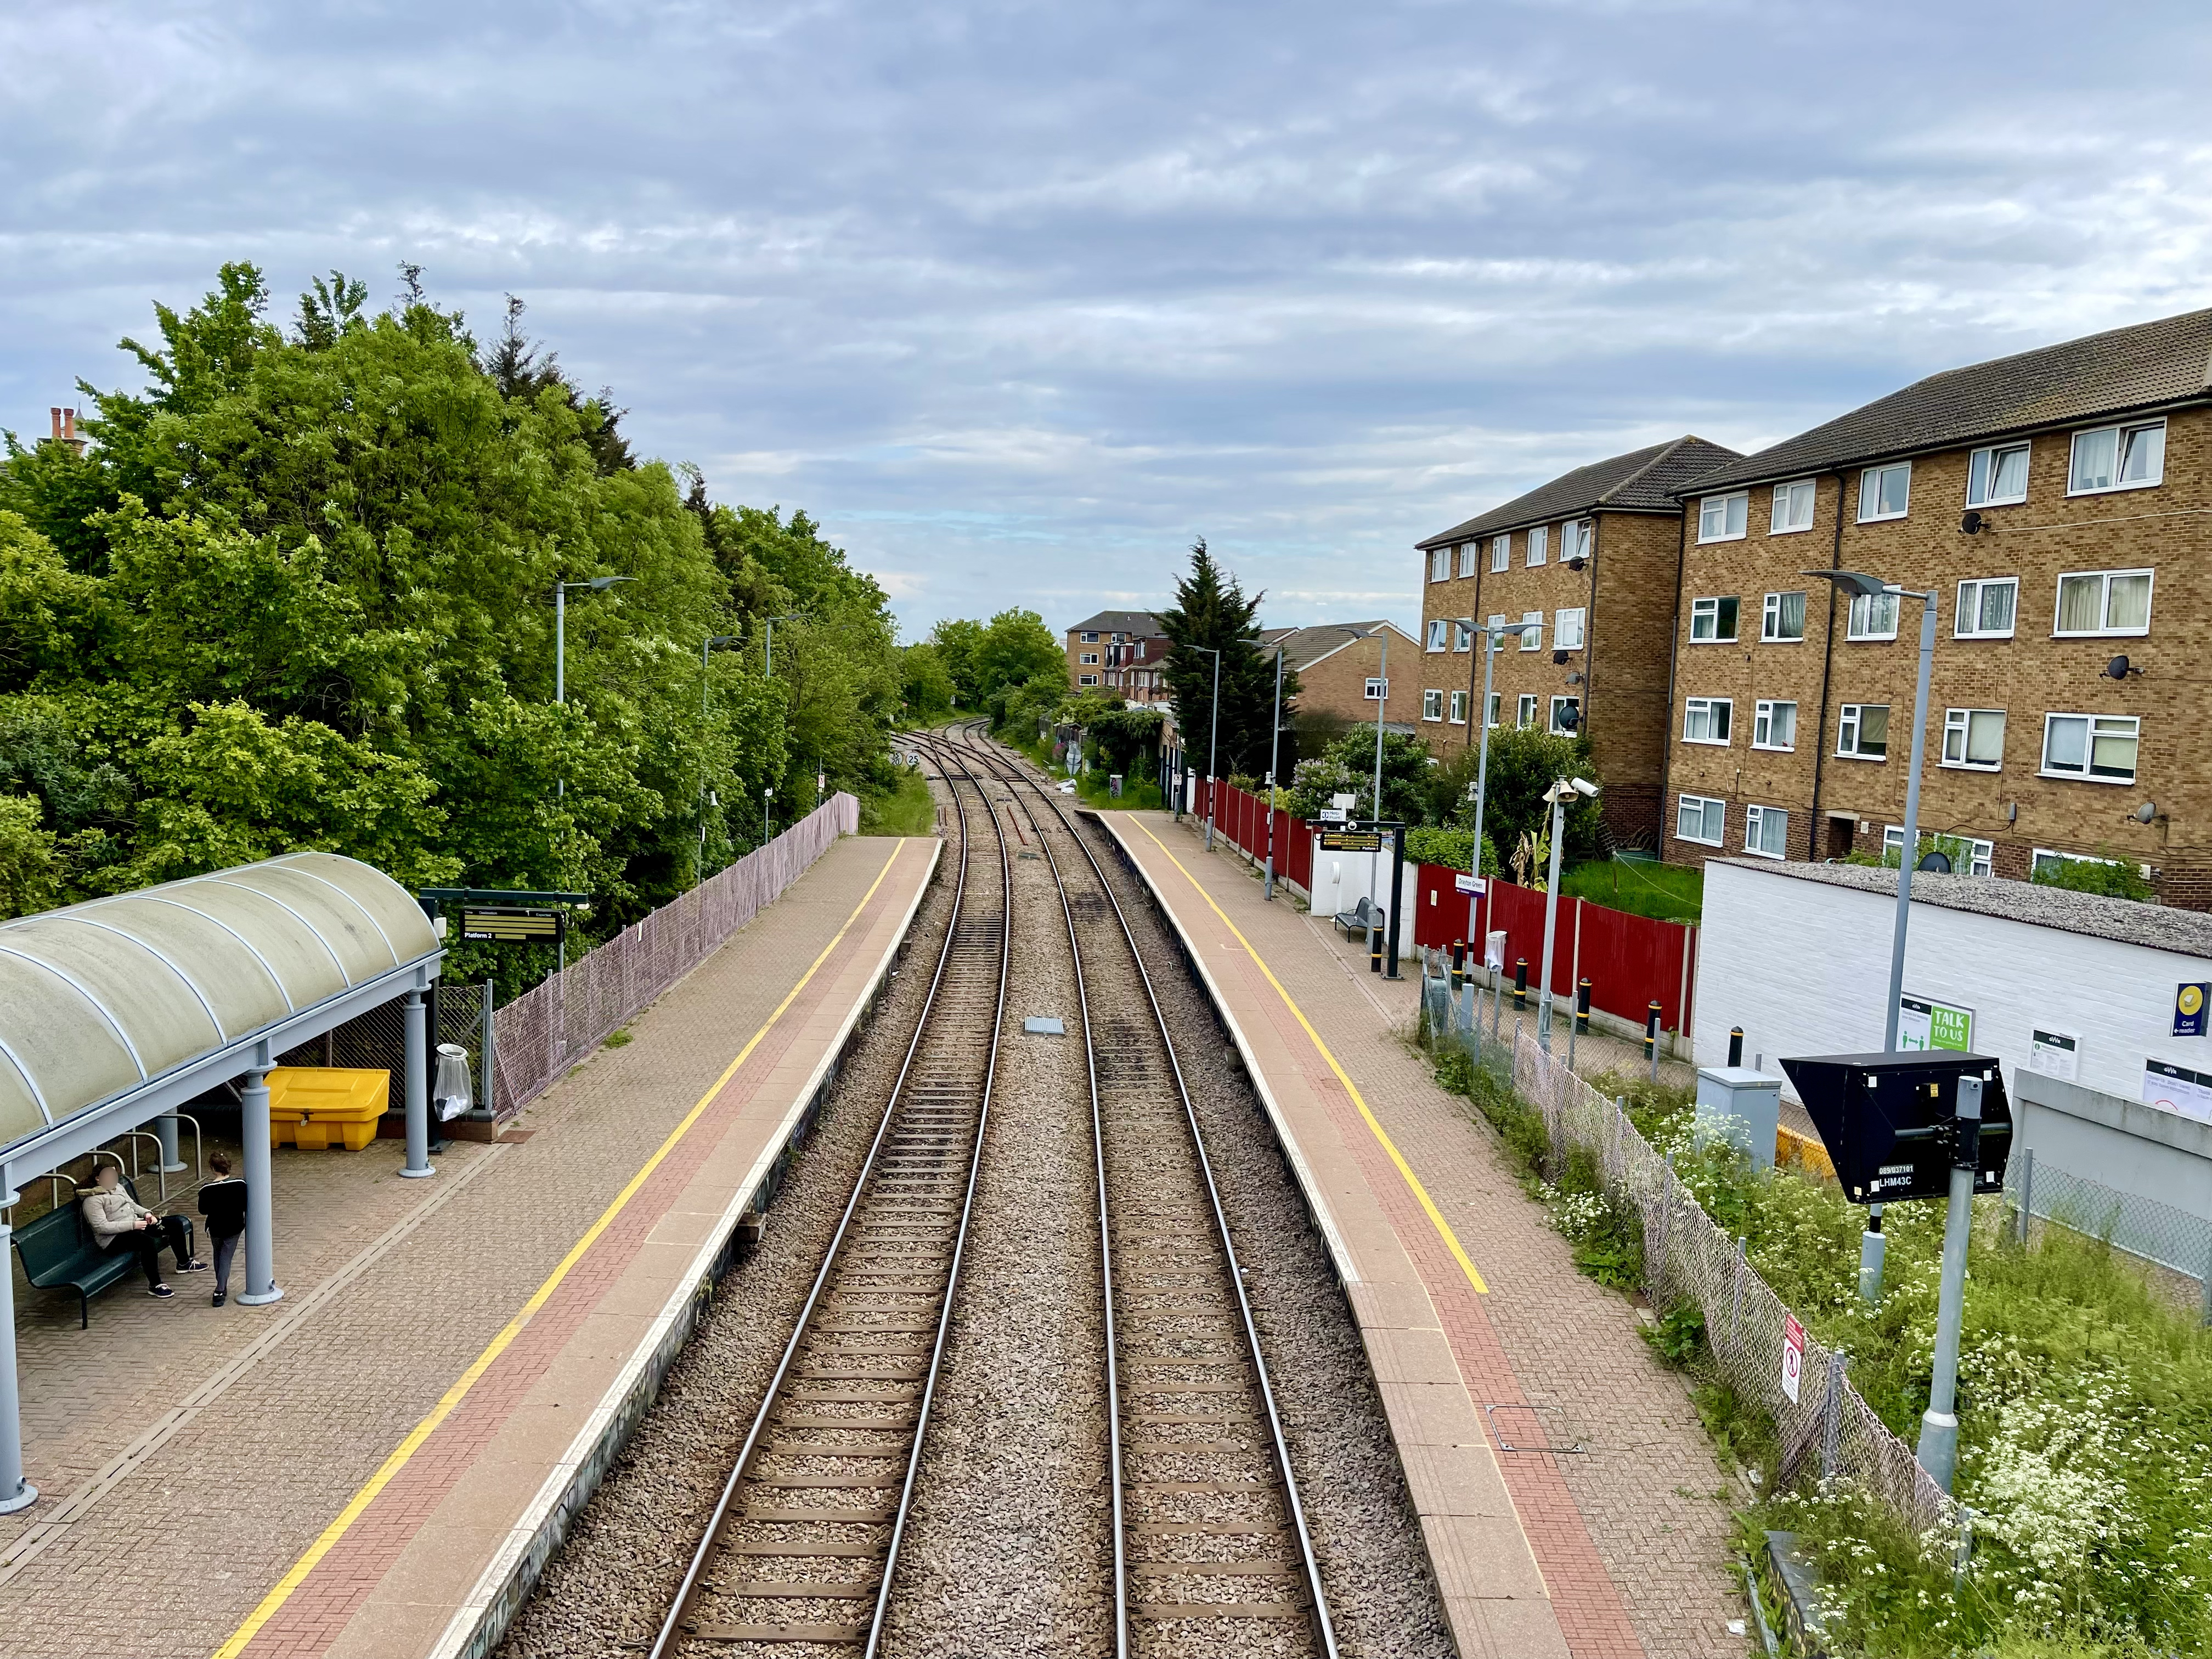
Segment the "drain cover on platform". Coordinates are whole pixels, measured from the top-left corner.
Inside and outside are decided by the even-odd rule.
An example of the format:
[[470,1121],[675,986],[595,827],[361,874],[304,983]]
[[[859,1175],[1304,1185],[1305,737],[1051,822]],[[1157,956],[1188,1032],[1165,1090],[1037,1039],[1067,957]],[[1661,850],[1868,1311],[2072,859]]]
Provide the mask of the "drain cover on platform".
[[1024,1020],[1024,1033],[1047,1035],[1066,1035],[1063,1020],[1055,1017],[1030,1017]]

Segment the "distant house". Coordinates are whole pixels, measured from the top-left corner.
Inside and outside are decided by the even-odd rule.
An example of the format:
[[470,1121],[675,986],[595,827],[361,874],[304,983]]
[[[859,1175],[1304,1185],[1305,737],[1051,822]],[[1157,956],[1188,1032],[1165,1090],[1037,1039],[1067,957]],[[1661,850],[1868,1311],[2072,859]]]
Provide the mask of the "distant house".
[[1123,698],[1133,707],[1145,707],[1172,701],[1162,672],[1170,644],[1153,613],[1128,611],[1103,611],[1066,630],[1066,646],[1071,684],[1079,689],[1094,688]]
[[1366,697],[1367,680],[1383,674],[1383,639],[1388,636],[1389,694],[1383,716],[1386,726],[1411,732],[1419,709],[1421,664],[1420,641],[1388,620],[1368,620],[1285,629],[1262,629],[1260,636],[1263,656],[1272,657],[1279,644],[1286,668],[1297,675],[1302,687],[1297,702],[1300,715],[1332,714],[1351,723],[1372,722],[1376,706]]

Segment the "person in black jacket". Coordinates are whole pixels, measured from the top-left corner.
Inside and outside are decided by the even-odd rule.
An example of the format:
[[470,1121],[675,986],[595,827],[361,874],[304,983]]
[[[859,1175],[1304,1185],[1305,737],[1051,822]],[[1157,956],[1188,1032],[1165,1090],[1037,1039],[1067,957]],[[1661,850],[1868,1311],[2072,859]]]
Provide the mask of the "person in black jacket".
[[245,1231],[247,1198],[246,1182],[231,1176],[231,1164],[227,1153],[218,1151],[209,1155],[208,1163],[218,1178],[201,1187],[197,1206],[206,1219],[209,1235],[214,1244],[216,1282],[211,1304],[219,1308],[227,1303],[228,1275],[238,1242]]

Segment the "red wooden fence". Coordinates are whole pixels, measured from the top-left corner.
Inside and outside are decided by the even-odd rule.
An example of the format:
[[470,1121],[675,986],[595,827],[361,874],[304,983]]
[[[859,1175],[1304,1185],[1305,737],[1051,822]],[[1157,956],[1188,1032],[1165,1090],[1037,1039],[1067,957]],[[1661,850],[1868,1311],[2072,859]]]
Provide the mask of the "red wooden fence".
[[[1686,1015],[1695,1012],[1696,927],[1657,921],[1565,896],[1558,905],[1553,988],[1555,996],[1573,997],[1579,976],[1592,980],[1592,1006],[1642,1025],[1650,1000],[1659,1000],[1665,1030],[1686,1030]],[[1540,978],[1545,895],[1499,880],[1492,881],[1470,936],[1468,899],[1455,890],[1453,869],[1424,864],[1419,867],[1413,939],[1416,945],[1448,948],[1456,939],[1469,939],[1479,953],[1484,933],[1502,928],[1507,934],[1504,963],[1509,975],[1517,957],[1528,958],[1532,985]],[[1268,808],[1262,799],[1224,782],[1215,785],[1215,830],[1256,860],[1266,856]],[[1282,810],[1274,811],[1274,858],[1278,875],[1311,891],[1313,826]],[[1198,812],[1205,813],[1205,783],[1198,791]]]

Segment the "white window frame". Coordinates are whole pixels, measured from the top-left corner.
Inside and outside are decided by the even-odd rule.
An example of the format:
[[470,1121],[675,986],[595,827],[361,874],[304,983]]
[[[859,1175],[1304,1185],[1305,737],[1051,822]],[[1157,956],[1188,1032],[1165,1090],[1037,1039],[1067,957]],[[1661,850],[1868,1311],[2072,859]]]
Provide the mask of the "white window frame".
[[[2162,484],[2167,422],[2163,417],[2153,420],[2115,423],[2075,431],[2070,435],[2068,462],[2068,496],[2107,494],[2156,487]],[[2113,483],[2078,488],[2075,483],[2077,458],[2082,441],[2108,433],[2114,434]],[[2125,441],[2129,434],[2154,428],[2160,431],[2160,450],[2158,476],[2150,478],[2123,482],[2118,476],[2125,461]]]
[[[1806,478],[1789,481],[1773,486],[1770,511],[1770,536],[1809,532],[1814,527],[1817,514],[1817,479]],[[1804,523],[1785,522],[1785,505],[1795,500],[1795,492],[1802,489],[1808,491]]]
[[[1798,705],[1794,700],[1761,699],[1754,702],[1754,719],[1751,748],[1778,752],[1793,752]],[[1789,741],[1779,743],[1771,741],[1776,710],[1783,708],[1790,709]],[[1761,740],[1759,734],[1764,728],[1770,740]]]
[[[1732,746],[1733,722],[1733,698],[1686,697],[1682,741],[1686,743],[1725,747]],[[1719,736],[1698,737],[1691,734],[1691,722],[1694,714],[1701,712],[1705,714],[1709,722],[1717,724],[1723,728]]]
[[1097,686],[1099,683],[1099,678],[1097,674],[1079,675],[1079,686]]
[[1532,623],[1535,625],[1521,635],[1521,649],[1524,652],[1534,652],[1543,650],[1543,626],[1546,615],[1541,610],[1525,611],[1521,619],[1524,624]]
[[1538,696],[1532,693],[1518,694],[1516,701],[1516,728],[1525,729],[1534,724],[1538,710]]
[[1810,599],[1808,593],[1795,590],[1768,592],[1762,599],[1760,641],[1771,643],[1802,643],[1805,638],[1805,607],[1801,606],[1800,631],[1796,635],[1784,635],[1771,630],[1770,623],[1778,628],[1782,607],[1780,602],[1788,597],[1796,597],[1802,600]]
[[[1789,811],[1784,809],[1753,805],[1745,807],[1744,842],[1743,851],[1747,855],[1784,860],[1787,856]],[[1769,818],[1778,818],[1782,825],[1782,849],[1778,851],[1766,848],[1758,844],[1761,832]]]
[[[2020,504],[2027,500],[2029,469],[2032,465],[2032,444],[2027,440],[1978,447],[1970,453],[1967,476],[1966,505],[1972,507]],[[1990,483],[1998,470],[1999,458],[2016,452],[2027,458],[2023,465],[2021,486],[2016,494],[1996,495],[1988,493]],[[1975,494],[1975,471],[1977,463],[1981,465],[1984,481],[1982,495]]]
[[[1725,847],[1726,802],[1723,799],[1682,793],[1678,796],[1674,838],[1688,843],[1718,848]],[[1684,809],[1694,805],[1699,813],[1699,829],[1703,830],[1706,808],[1718,808],[1720,820],[1717,833],[1712,836],[1684,834],[1682,829],[1682,815]]]
[[[2115,637],[2142,637],[2148,635],[2150,614],[2155,595],[2155,570],[2149,568],[2099,569],[2060,572],[2054,591],[2053,636],[2063,638]],[[2099,612],[2100,619],[2109,617],[2112,585],[2114,577],[2148,577],[2151,585],[2143,625],[2138,628],[2116,628],[2104,626],[2085,630],[2066,630],[2062,629],[2063,586],[2068,580],[2090,577],[2101,578]]]
[[1099,653],[1093,652],[1079,653],[1079,666],[1097,665],[1099,660]]
[[1455,653],[1466,653],[1471,652],[1474,629],[1471,621],[1467,619],[1453,619],[1452,635],[1453,641],[1452,650]]
[[1442,653],[1447,651],[1449,645],[1449,620],[1445,617],[1430,618],[1427,623],[1425,648],[1428,653]]
[[[1968,847],[1969,866],[1966,872],[1952,872],[1981,877],[1991,877],[1994,873],[1994,843],[1990,840],[1923,830],[1920,833],[1926,838],[1964,842]],[[1883,856],[1885,860],[1892,850],[1899,851],[1901,863],[1904,836],[1903,825],[1885,824],[1883,830]]]
[[[1739,490],[1705,496],[1700,499],[1697,541],[1704,544],[1744,539],[1747,535],[1748,490]],[[1717,520],[1718,529],[1711,527]]]
[[1564,708],[1571,705],[1576,708],[1579,717],[1579,697],[1576,696],[1554,694],[1550,698],[1548,721],[1547,730],[1550,734],[1572,737],[1574,733],[1565,729],[1559,724],[1560,710]]
[[[1846,605],[1846,641],[1889,641],[1897,639],[1899,615],[1901,611],[1902,594],[1885,592],[1881,594],[1853,596]],[[1888,627],[1886,632],[1858,629],[1861,604],[1864,604],[1870,621],[1874,605],[1878,600],[1887,600],[1888,606]]]
[[1491,541],[1491,569],[1493,573],[1503,572],[1510,568],[1510,532],[1493,536]]
[[1489,727],[1497,728],[1501,723],[1503,693],[1493,691],[1489,693],[1486,723]]
[[[1553,616],[1553,646],[1555,650],[1579,651],[1585,647],[1586,607],[1571,607],[1556,610]],[[1571,618],[1572,623],[1571,638],[1569,623]]]
[[1591,556],[1594,544],[1594,520],[1583,519],[1563,524],[1561,527],[1561,556],[1564,562],[1580,557],[1586,562]]
[[[1875,763],[1886,763],[1888,755],[1888,724],[1887,717],[1891,705],[1843,704],[1838,708],[1838,733],[1834,751],[1836,757],[1857,760]],[[1885,750],[1879,754],[1869,752],[1857,746],[1862,734],[1863,711],[1869,708],[1880,708],[1885,711]],[[1844,734],[1847,729],[1850,732],[1853,747],[1844,747]]]
[[1443,693],[1440,689],[1425,689],[1423,692],[1423,708],[1422,717],[1425,721],[1439,721],[1443,719]]
[[[1960,580],[1954,594],[1954,639],[2011,639],[2017,628],[2019,611],[2019,577],[2012,576]],[[1970,611],[1978,618],[1981,593],[1983,589],[2002,586],[2012,587],[2014,595],[2012,609],[2013,625],[2002,630],[1984,630],[1966,625]],[[1973,590],[1973,598],[1969,601],[1968,590]]]
[[[2070,710],[2046,713],[2039,775],[2052,779],[2132,787],[2140,774],[2141,716],[2087,714]],[[2119,737],[2119,732],[2100,733],[2099,726],[2106,724],[2130,726],[2137,746],[2136,766],[2123,776],[2098,775],[2094,771],[2096,739],[2101,735]],[[2085,769],[2080,771],[2052,768],[2050,759],[2051,732],[2054,721],[2083,720],[2088,723],[2085,751]]]
[[1547,563],[1549,526],[1535,526],[1526,532],[1525,560],[1524,568],[1537,568]]
[[[2002,709],[1957,708],[1945,709],[1938,763],[1941,767],[1990,773],[2002,770],[2006,711]],[[1967,758],[1974,716],[1994,716],[2000,724],[1999,759],[1993,763],[1978,762]],[[1955,731],[1960,736],[1959,759],[1951,758],[1951,737]]]
[[[1862,524],[1899,520],[1909,516],[1912,463],[1908,460],[1864,468],[1861,470],[1857,521]],[[1877,480],[1894,471],[1903,471],[1905,483],[1905,502],[1904,507],[1893,512],[1868,511],[1869,483],[1873,483],[1875,505],[1879,508],[1881,491]]]
[[1477,575],[1480,542],[1467,542],[1457,546],[1457,574],[1463,579]]
[[1448,720],[1449,723],[1463,725],[1467,724],[1469,694],[1463,690],[1454,690],[1449,694]]
[[1079,642],[1088,644],[1097,643],[1098,640],[1098,634],[1095,631],[1082,632],[1079,636]]
[[[1690,641],[1693,643],[1738,643],[1741,629],[1741,605],[1739,596],[1708,596],[1693,599],[1691,611]],[[1735,603],[1736,608],[1735,624],[1730,633],[1725,635],[1718,635],[1719,605],[1725,601]],[[1699,635],[1698,629],[1700,617],[1710,617],[1715,632],[1708,635]]]
[[1430,580],[1432,584],[1449,580],[1451,572],[1451,558],[1449,548],[1441,546],[1431,550],[1430,562]]
[[[2032,848],[2029,873],[2030,880],[2046,860],[2054,863],[2087,862],[2118,867],[2129,864],[2130,860],[2070,853],[2050,848]],[[2139,865],[2136,868],[2148,878],[2149,867]]]

